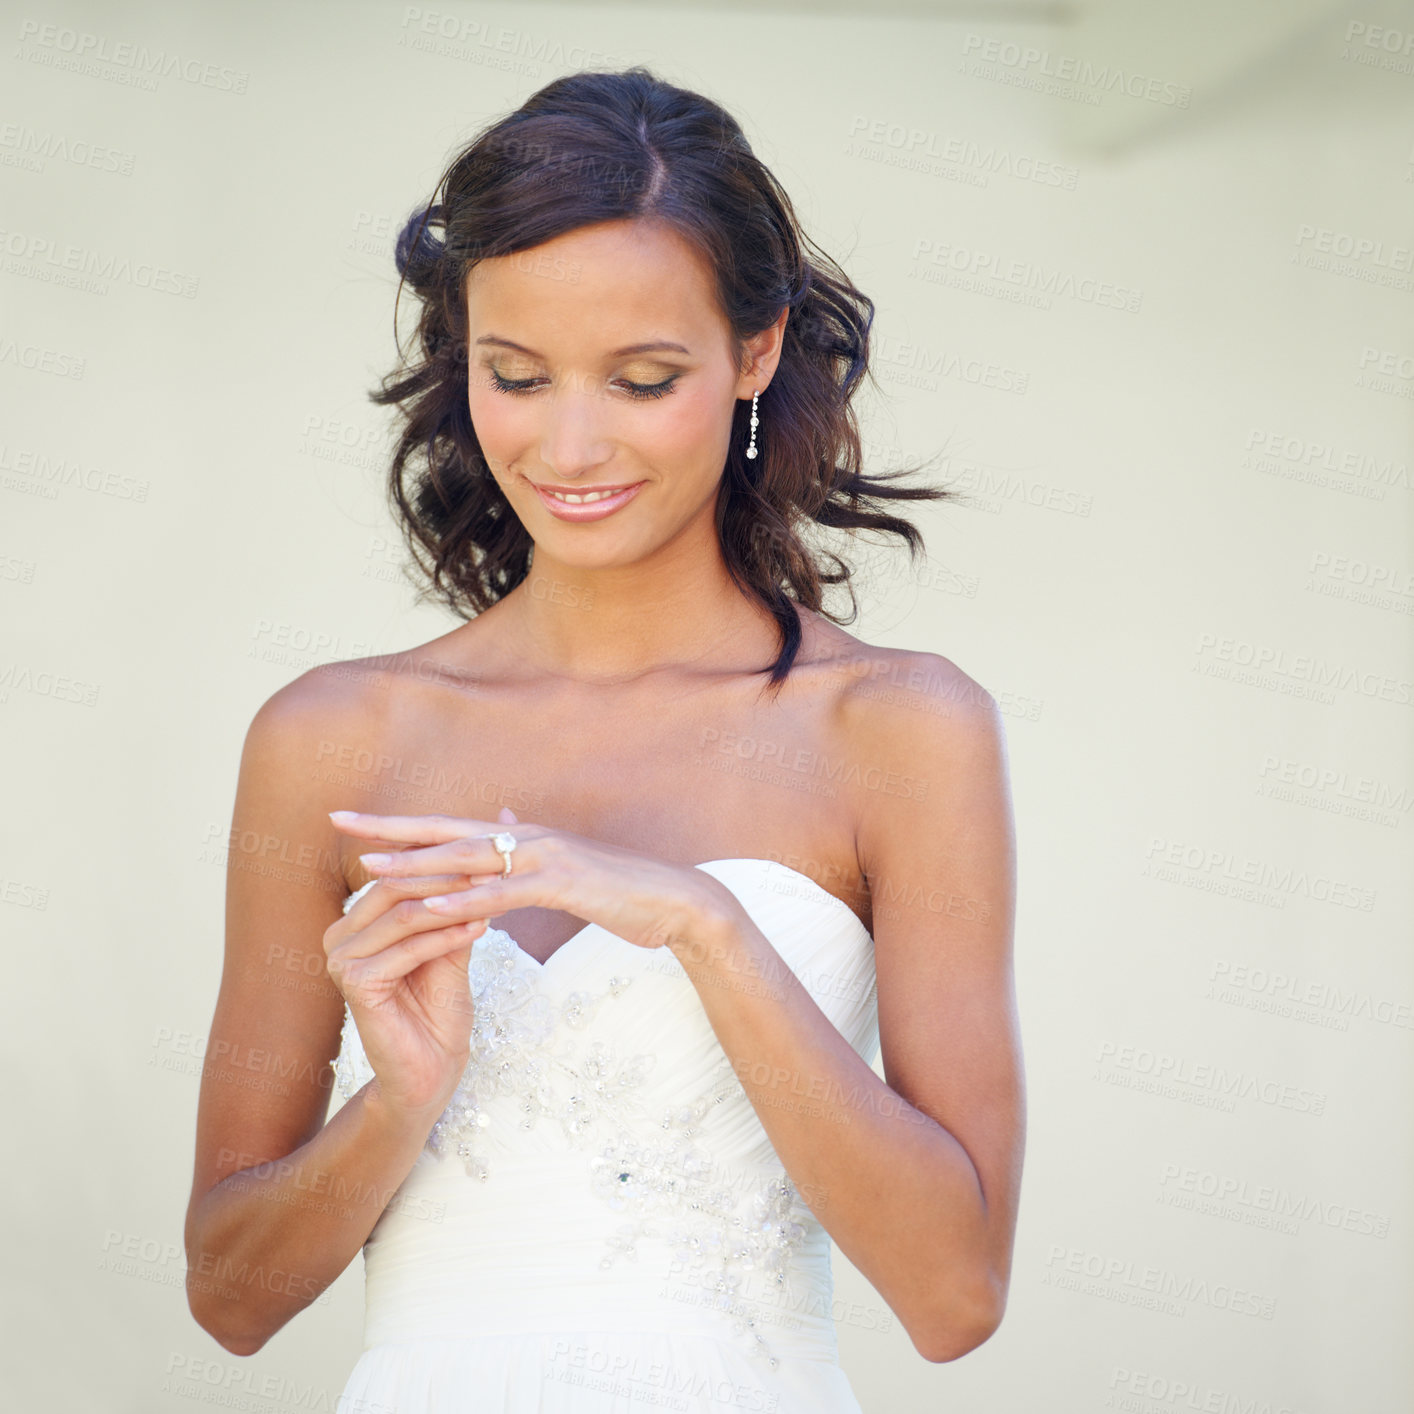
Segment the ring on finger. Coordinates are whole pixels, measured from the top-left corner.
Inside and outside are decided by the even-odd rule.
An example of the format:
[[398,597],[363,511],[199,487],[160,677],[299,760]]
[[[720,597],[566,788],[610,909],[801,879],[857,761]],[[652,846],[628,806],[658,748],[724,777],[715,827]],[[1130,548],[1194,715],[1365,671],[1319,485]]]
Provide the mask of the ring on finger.
[[500,856],[503,862],[502,877],[508,877],[512,871],[512,855],[517,845],[517,840],[508,832],[497,832],[492,834],[480,836],[477,838],[489,839]]

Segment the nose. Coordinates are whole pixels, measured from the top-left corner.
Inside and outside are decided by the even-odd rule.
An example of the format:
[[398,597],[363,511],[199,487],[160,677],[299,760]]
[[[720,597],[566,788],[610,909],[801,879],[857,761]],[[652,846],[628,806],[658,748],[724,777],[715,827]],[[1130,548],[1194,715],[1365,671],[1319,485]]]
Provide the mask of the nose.
[[577,379],[552,389],[549,397],[544,400],[545,420],[540,441],[540,456],[543,464],[560,480],[569,481],[585,477],[610,460],[613,452],[610,423],[612,414],[600,386],[591,380]]

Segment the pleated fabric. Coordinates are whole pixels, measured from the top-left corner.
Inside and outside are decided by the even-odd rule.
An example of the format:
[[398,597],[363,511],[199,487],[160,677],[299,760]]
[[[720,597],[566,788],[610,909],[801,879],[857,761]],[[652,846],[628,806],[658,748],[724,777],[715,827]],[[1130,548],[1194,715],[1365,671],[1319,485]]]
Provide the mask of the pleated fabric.
[[[862,1414],[838,1359],[828,1235],[810,1207],[822,1196],[799,1192],[780,1162],[739,1077],[721,1050],[695,987],[669,950],[639,948],[591,923],[541,965],[498,928],[477,938],[468,970],[475,1012],[470,1059],[458,1091],[364,1246],[366,1297],[363,1350],[338,1403],[339,1414],[628,1414],[657,1409],[775,1414]],[[765,859],[726,859],[698,865],[729,887],[831,1021],[869,1065],[879,1051],[873,940],[848,906],[793,868]],[[818,1077],[774,1077],[771,1101],[819,1111],[823,1125],[837,1105]],[[346,1098],[372,1077],[352,1016],[347,1011],[335,1082]],[[725,985],[751,987],[754,978],[733,976]]]

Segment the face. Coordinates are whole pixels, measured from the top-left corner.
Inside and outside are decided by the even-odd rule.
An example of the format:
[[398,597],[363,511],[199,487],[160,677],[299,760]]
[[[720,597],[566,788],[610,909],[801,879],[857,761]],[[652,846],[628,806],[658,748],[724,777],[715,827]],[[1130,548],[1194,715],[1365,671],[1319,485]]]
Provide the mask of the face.
[[493,476],[536,544],[536,557],[588,568],[635,563],[688,532],[715,536],[713,513],[737,400],[767,385],[778,358],[781,322],[749,345],[758,359],[743,375],[733,363],[729,327],[717,307],[710,265],[678,234],[648,222],[614,221],[572,231],[532,250],[479,262],[468,276],[468,404],[473,425]]

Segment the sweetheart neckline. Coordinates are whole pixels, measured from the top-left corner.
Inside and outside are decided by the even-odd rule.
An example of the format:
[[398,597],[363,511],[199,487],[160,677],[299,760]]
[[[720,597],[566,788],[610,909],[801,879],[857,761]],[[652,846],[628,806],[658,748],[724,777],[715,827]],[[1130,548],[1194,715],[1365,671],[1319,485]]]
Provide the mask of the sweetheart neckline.
[[[702,869],[718,864],[764,864],[784,871],[806,884],[819,896],[845,913],[863,936],[873,943],[873,936],[853,909],[844,901],[804,873],[779,861],[763,857],[746,856],[714,859],[695,864],[691,867]],[[541,972],[546,972],[563,952],[592,929],[601,926],[593,923],[587,923],[553,950],[548,958],[543,962],[527,952],[517,940],[507,931],[489,924],[487,931],[496,931],[509,938],[515,949]],[[344,900],[354,897],[361,890],[353,890]],[[737,893],[727,884],[732,893]]]

